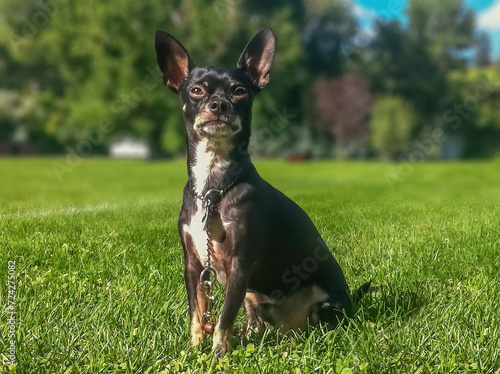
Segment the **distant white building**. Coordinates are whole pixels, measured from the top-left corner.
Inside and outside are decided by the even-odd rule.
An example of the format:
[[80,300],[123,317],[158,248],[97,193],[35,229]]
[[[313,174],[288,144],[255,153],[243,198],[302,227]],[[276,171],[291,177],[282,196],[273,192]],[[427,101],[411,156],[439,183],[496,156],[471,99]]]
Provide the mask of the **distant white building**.
[[148,145],[145,141],[129,139],[124,139],[117,141],[113,142],[110,146],[110,158],[129,158],[144,159],[148,158],[150,154]]

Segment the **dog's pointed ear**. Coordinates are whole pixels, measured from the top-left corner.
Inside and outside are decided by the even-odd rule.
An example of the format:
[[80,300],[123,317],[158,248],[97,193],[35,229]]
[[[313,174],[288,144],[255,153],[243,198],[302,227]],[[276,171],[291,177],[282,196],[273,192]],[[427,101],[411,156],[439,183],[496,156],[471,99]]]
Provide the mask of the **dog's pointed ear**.
[[248,43],[238,61],[238,67],[246,71],[257,89],[261,89],[265,87],[269,81],[269,72],[273,61],[277,38],[269,28],[264,28],[257,33]]
[[163,84],[175,92],[178,92],[179,88],[189,74],[191,70],[195,68],[195,64],[182,44],[167,32],[157,31],[155,38],[155,45],[159,67],[163,74]]

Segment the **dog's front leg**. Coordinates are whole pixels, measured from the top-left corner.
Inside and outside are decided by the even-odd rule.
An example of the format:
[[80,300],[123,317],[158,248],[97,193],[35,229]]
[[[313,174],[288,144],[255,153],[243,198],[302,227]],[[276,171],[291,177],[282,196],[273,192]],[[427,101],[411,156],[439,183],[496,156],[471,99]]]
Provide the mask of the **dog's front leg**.
[[203,268],[197,259],[190,256],[185,256],[185,270],[184,275],[186,288],[187,292],[191,325],[191,342],[192,346],[198,346],[204,337],[203,322],[203,314],[207,307],[207,301],[200,283],[200,275]]
[[248,279],[248,271],[242,268],[241,267],[237,258],[233,258],[230,268],[230,272],[226,276],[225,298],[219,321],[214,332],[213,349],[216,357],[222,357],[228,351],[228,343],[232,336],[233,326],[239,310],[245,297]]

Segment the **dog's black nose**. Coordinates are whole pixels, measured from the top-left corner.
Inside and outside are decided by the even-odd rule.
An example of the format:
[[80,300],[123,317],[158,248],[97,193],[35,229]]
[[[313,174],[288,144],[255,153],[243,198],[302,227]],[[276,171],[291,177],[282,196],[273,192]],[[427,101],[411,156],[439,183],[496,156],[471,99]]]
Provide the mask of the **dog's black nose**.
[[218,115],[224,112],[228,109],[228,103],[225,101],[218,98],[211,100],[208,105],[212,113]]

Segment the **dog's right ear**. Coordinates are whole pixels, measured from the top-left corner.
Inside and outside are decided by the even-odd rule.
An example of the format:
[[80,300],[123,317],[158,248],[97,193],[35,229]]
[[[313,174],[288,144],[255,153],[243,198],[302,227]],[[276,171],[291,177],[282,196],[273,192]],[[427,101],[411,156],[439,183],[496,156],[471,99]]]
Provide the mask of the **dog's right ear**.
[[195,68],[195,63],[190,57],[186,49],[172,36],[166,32],[157,30],[155,38],[155,45],[159,67],[163,74],[163,83],[172,90],[177,93],[181,85],[187,78],[191,70]]
[[238,67],[244,70],[248,74],[251,79],[253,84],[257,90],[264,88],[269,81],[269,72],[273,61],[277,38],[269,28],[264,28],[257,33],[248,43],[238,61]]

